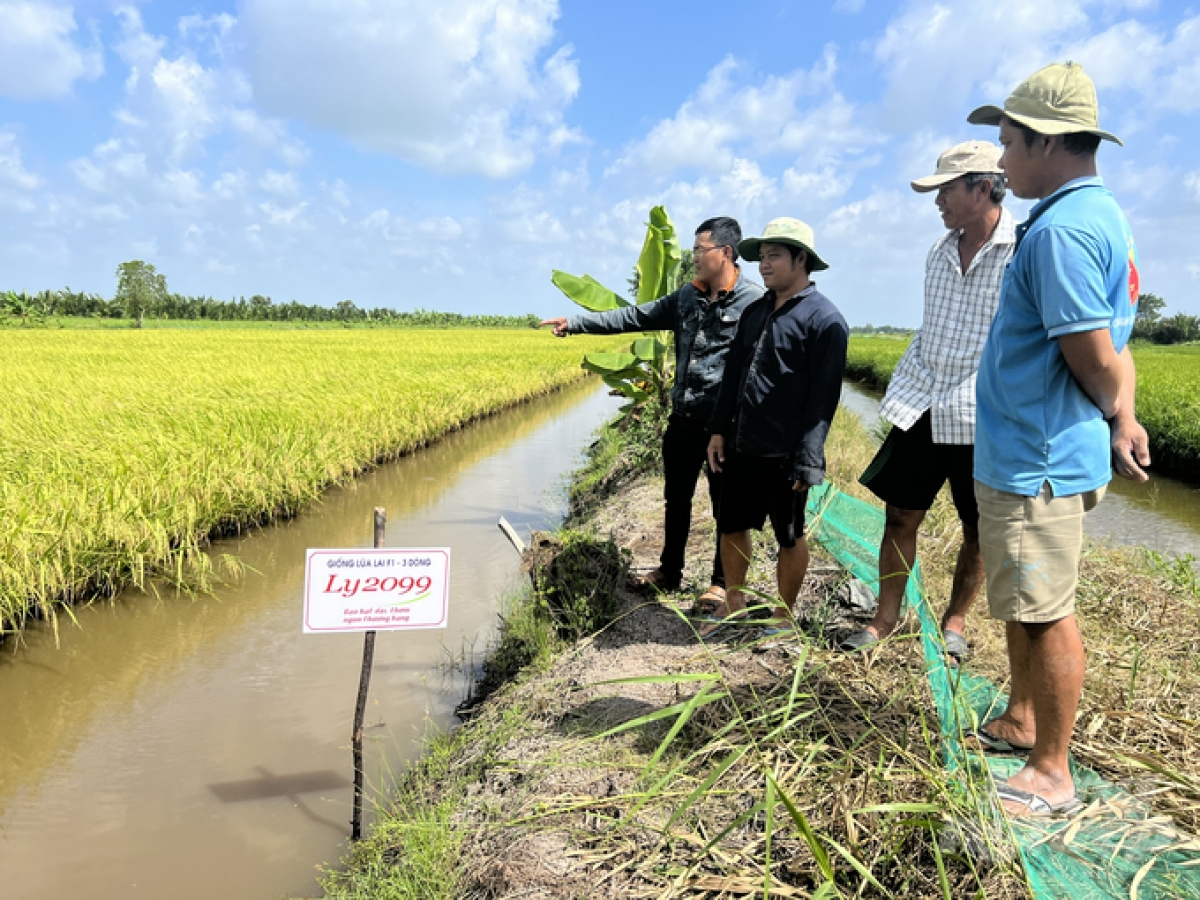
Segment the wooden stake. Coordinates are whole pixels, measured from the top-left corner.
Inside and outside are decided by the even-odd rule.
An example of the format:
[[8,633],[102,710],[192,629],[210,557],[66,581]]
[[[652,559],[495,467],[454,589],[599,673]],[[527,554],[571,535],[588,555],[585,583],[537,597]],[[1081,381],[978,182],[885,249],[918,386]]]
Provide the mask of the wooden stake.
[[499,528],[508,538],[518,552],[523,554],[526,548],[524,543],[510,523],[501,515],[498,524]]
[[[373,662],[376,631],[365,631],[363,654],[352,736],[352,744],[354,775],[354,790],[352,820],[352,841],[358,841],[361,837],[361,825],[363,778],[363,759],[362,744],[363,724]],[[374,510],[374,547],[378,549],[385,546],[386,510],[377,506]]]

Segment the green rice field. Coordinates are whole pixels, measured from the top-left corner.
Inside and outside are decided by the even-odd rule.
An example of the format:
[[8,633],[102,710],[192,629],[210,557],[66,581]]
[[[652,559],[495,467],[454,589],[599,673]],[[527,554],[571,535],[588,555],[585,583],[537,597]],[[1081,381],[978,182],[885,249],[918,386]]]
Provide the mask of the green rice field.
[[375,463],[398,456],[462,424],[581,377],[580,356],[588,350],[615,348],[621,339],[556,339],[532,330],[127,330],[117,331],[12,330],[0,332],[0,375],[5,401],[0,411],[0,520],[0,635],[17,631],[30,614],[62,615],[59,603],[109,594],[130,583],[202,586],[220,564],[201,552],[209,537],[292,513],[324,489]]
[[[1193,482],[1200,482],[1200,345],[1158,346],[1138,343],[1132,349],[1138,373],[1137,414],[1150,435],[1154,471],[1174,474]],[[908,344],[908,338],[861,336],[851,336],[848,355],[847,372],[850,377],[883,388]]]

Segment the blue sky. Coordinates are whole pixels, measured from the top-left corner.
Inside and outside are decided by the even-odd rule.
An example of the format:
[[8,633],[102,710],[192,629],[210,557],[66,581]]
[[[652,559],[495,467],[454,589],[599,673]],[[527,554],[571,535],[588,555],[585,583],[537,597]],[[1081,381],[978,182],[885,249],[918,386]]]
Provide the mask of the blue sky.
[[819,284],[853,324],[918,324],[925,253],[941,230],[930,196],[913,194],[907,182],[932,171],[939,151],[964,139],[995,139],[995,130],[967,125],[965,115],[980,102],[1000,102],[1023,77],[1052,60],[1078,59],[1097,82],[1103,124],[1127,143],[1101,149],[1100,169],[1131,218],[1141,253],[1143,289],[1164,295],[1169,311],[1200,312],[1200,10],[1160,0],[1016,0],[994,5],[948,0],[711,3],[563,2],[548,0],[253,0],[187,3],[0,2],[0,290],[65,286],[112,295],[117,263],[137,257],[155,263],[175,291],[224,297],[262,293],[279,300],[487,312],[566,313],[570,305],[548,281],[552,268],[591,273],[620,291],[641,243],[647,209],[663,202],[685,235],[709,214],[735,215],[750,234],[778,215],[794,215],[814,225],[818,248],[831,265]]

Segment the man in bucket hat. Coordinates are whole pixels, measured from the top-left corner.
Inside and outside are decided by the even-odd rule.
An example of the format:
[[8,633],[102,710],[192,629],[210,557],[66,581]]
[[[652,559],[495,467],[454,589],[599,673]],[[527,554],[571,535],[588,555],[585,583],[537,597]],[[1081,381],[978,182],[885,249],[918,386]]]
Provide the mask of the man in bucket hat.
[[874,460],[859,480],[886,503],[886,523],[879,554],[879,603],[871,624],[838,644],[844,652],[867,648],[890,635],[897,625],[908,575],[915,564],[918,529],[944,483],[948,481],[963,535],[942,628],[946,652],[957,662],[970,651],[965,636],[966,617],[983,579],[973,473],[976,372],[997,305],[1002,277],[1013,251],[1016,229],[1011,215],[1002,205],[1006,190],[999,164],[1000,148],[985,141],[966,141],[947,150],[938,158],[935,174],[910,182],[914,192],[936,192],[935,203],[948,230],[934,245],[926,259],[923,322],[893,373],[879,415],[893,426]]
[[843,316],[809,278],[812,273],[829,267],[815,249],[812,228],[795,218],[777,218],[768,224],[762,237],[743,240],[737,248],[745,259],[758,262],[767,292],[745,309],[730,350],[710,427],[709,466],[724,474],[718,523],[727,587],[726,602],[700,627],[701,636],[709,636],[726,623],[744,617],[746,604],[743,590],[752,554],[751,529],[761,529],[769,518],[779,545],[777,579],[780,599],[769,625],[771,630],[789,628],[793,607],[807,570],[809,555],[804,536],[804,514],[808,488],[821,483],[825,475],[825,440],[840,397],[849,331]]
[[1084,676],[1085,654],[1073,609],[1085,514],[1100,501],[1113,472],[1144,482],[1149,458],[1146,433],[1134,417],[1135,371],[1127,344],[1136,312],[1139,287],[1137,252],[1127,220],[1096,172],[1096,152],[1102,139],[1120,143],[1114,135],[1099,128],[1095,88],[1080,66],[1071,62],[1045,67],[1018,86],[1002,107],[984,106],[969,114],[972,124],[999,125],[1003,168],[1014,195],[1039,200],[1017,232],[1017,247],[1002,286],[1000,304],[981,361],[978,380],[975,473],[982,549],[991,615],[1005,621],[1011,676],[1011,696],[1005,713],[986,723],[977,736],[986,749],[1029,753],[1025,766],[997,787],[1002,804],[1012,815],[1067,813],[1080,806],[1068,765],[1069,745]]

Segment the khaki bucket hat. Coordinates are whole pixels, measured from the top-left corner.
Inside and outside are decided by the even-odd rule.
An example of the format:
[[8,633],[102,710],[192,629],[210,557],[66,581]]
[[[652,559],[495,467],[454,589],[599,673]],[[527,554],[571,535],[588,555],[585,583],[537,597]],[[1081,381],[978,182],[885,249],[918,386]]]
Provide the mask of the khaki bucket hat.
[[760,258],[759,252],[761,243],[778,243],[797,247],[807,252],[812,257],[812,271],[829,269],[828,265],[814,249],[814,237],[813,228],[798,219],[788,217],[775,218],[768,223],[761,237],[746,238],[738,244],[738,252],[745,260],[757,262]]
[[1122,145],[1116,136],[1098,127],[1098,104],[1094,84],[1079,64],[1069,61],[1046,66],[1023,81],[1004,102],[1003,108],[992,105],[980,106],[967,117],[971,124],[998,125],[1005,116],[1044,135],[1056,135],[1085,132]]
[[921,193],[934,191],[943,185],[968,174],[1003,174],[998,164],[1002,151],[1000,147],[985,141],[967,141],[954,146],[942,153],[938,159],[934,175],[917,179],[911,182],[912,190]]

